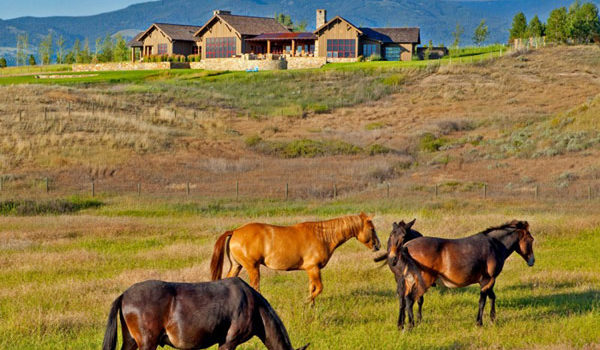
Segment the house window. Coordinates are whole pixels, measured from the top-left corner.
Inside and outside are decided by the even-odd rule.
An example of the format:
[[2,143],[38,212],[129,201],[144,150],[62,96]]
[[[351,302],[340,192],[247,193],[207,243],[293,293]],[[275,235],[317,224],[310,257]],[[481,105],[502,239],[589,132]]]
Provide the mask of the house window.
[[167,54],[167,44],[158,44],[158,52],[159,56],[161,54]]
[[370,57],[374,55],[380,55],[379,45],[373,44],[363,44],[363,56],[366,58]]
[[225,37],[221,38],[206,38],[206,58],[225,58],[234,56],[236,53],[236,42],[235,37]]
[[200,51],[199,52],[199,47],[196,45],[194,45],[192,49],[192,54],[194,55],[198,55]]
[[335,58],[339,58],[356,57],[356,53],[355,48],[356,40],[352,39],[327,39],[327,57]]

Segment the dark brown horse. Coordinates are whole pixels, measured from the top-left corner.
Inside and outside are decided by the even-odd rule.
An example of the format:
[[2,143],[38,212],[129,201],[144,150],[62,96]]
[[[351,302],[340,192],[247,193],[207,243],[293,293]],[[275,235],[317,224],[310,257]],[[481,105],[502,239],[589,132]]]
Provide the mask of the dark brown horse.
[[102,350],[115,350],[117,341],[117,315],[121,322],[123,342],[121,350],[154,350],[158,347],[167,345],[180,349],[200,349],[219,344],[219,350],[234,349],[254,336],[258,337],[269,350],[289,350],[293,349],[285,327],[265,298],[239,278],[231,278],[220,281],[200,283],[172,283],[154,280],[137,283],[128,289],[113,302],[109,315]]
[[491,308],[490,316],[493,322],[496,316],[495,305],[496,296],[493,290],[496,279],[502,270],[506,259],[515,251],[527,262],[529,266],[533,266],[535,261],[532,245],[534,240],[529,231],[529,224],[525,221],[513,221],[501,226],[489,228],[482,232],[465,238],[457,239],[448,239],[432,237],[422,237],[414,239],[401,246],[399,254],[388,254],[390,260],[399,257],[396,261],[398,273],[402,273],[402,277],[397,279],[403,283],[398,286],[400,295],[405,295],[401,300],[399,323],[399,327],[404,328],[404,309],[407,309],[410,327],[414,326],[413,307],[414,301],[418,299],[438,280],[447,287],[452,288],[464,287],[476,283],[480,285],[479,309],[476,321],[478,325],[482,325],[483,312],[487,298],[490,298]]

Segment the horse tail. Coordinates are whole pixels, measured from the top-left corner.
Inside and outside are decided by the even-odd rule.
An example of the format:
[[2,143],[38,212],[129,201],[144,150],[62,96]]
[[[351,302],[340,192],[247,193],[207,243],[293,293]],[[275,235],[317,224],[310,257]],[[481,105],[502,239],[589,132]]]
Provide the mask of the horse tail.
[[109,314],[104,338],[102,348],[104,350],[115,350],[117,341],[117,313],[119,313],[121,309],[123,294],[121,294],[112,304]]
[[213,281],[221,279],[223,267],[224,253],[226,242],[228,238],[232,236],[233,231],[227,231],[220,236],[217,240],[215,244],[210,266],[212,279]]

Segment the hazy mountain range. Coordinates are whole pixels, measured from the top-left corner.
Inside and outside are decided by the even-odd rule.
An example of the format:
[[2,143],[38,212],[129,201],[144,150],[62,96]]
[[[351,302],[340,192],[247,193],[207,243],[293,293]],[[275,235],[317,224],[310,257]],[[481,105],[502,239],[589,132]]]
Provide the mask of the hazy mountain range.
[[[24,17],[7,20],[0,20],[0,55],[4,55],[11,61],[15,51],[17,33],[28,32],[31,50],[36,51],[40,41],[50,31],[65,38],[69,48],[76,39],[89,38],[92,49],[96,38],[119,32],[128,38],[147,27],[154,22],[163,22],[200,25],[210,18],[214,9],[230,10],[235,14],[263,16],[272,16],[277,12],[290,14],[295,22],[306,21],[310,30],[315,28],[315,11],[318,7],[327,9],[329,19],[339,14],[359,26],[420,26],[423,44],[432,39],[435,45],[443,43],[449,45],[452,41],[452,32],[458,22],[466,29],[462,39],[462,45],[470,45],[473,30],[482,19],[486,19],[490,32],[489,42],[507,42],[508,32],[514,14],[520,11],[524,11],[528,18],[537,13],[544,20],[553,8],[569,5],[572,1],[548,0],[443,1],[439,0],[178,0],[160,0],[137,4],[115,11],[92,16],[70,17]],[[594,0],[599,5],[600,0]]]

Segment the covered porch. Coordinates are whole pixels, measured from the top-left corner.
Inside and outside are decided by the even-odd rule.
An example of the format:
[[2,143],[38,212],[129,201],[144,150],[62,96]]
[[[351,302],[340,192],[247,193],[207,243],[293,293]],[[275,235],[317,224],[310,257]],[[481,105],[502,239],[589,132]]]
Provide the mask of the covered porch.
[[270,33],[262,34],[252,38],[246,39],[246,44],[245,53],[254,54],[270,54],[287,55],[295,57],[311,57],[315,55],[315,42],[318,38],[312,33],[301,33],[285,32],[283,33]]

